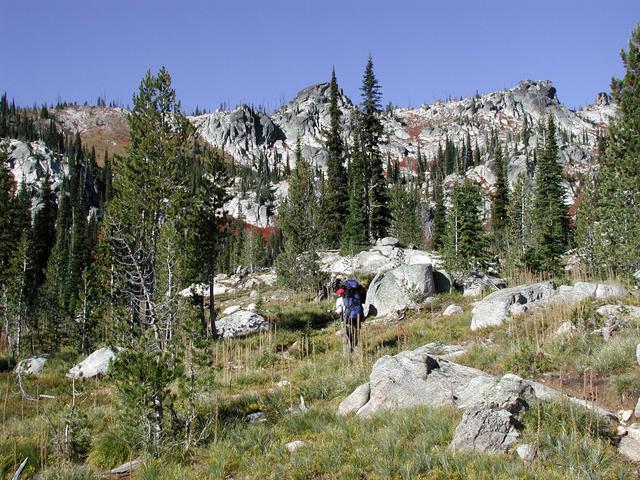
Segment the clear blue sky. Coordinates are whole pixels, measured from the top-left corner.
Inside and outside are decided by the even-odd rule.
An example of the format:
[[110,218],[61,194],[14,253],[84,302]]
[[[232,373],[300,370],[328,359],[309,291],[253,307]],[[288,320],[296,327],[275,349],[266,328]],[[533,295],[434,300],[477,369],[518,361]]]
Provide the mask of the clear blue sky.
[[214,109],[222,102],[232,105],[243,102],[275,107],[307,85],[328,80],[335,65],[339,82],[352,99],[359,102],[358,90],[368,53],[373,55],[375,72],[381,84],[385,103],[414,106],[440,98],[464,96],[510,87],[523,78],[554,80],[560,99],[573,108],[592,102],[597,91],[608,91],[611,76],[623,74],[618,51],[627,44],[632,29],[640,19],[640,0],[539,0],[533,1],[503,0],[325,0],[224,0],[155,0],[1,0],[3,53],[0,68],[0,88],[22,105],[62,100],[94,102],[99,95],[128,104],[146,70],[167,66],[185,111],[199,106]]

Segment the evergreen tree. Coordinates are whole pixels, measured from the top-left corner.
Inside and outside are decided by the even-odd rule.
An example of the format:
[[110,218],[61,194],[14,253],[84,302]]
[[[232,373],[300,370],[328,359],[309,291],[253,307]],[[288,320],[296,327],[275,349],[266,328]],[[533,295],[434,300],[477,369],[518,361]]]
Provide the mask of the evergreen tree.
[[316,250],[319,238],[318,233],[318,198],[315,191],[312,171],[307,161],[303,158],[299,138],[296,147],[296,164],[289,178],[289,188],[287,197],[280,206],[278,218],[284,241],[284,251],[277,257],[275,265],[279,279],[286,286],[298,289],[310,287],[317,282],[318,270],[316,255]]
[[434,205],[432,225],[431,229],[432,247],[435,250],[439,250],[444,246],[446,234],[446,211],[444,201],[444,194],[442,186],[442,180],[441,173],[437,170],[435,170],[433,181],[433,198],[432,198]]
[[613,272],[618,275],[629,277],[640,268],[640,160],[640,79],[640,23],[632,33],[627,51],[621,51],[621,57],[626,70],[623,78],[611,80],[612,94],[620,110],[620,116],[612,122],[609,128],[605,153],[601,161],[601,167],[589,199],[579,211],[579,222],[588,223],[591,231],[579,238],[581,250],[589,255],[588,264],[590,272],[598,274]]
[[335,248],[339,247],[341,231],[347,214],[347,203],[348,197],[347,180],[344,168],[344,162],[345,150],[342,138],[343,134],[340,119],[341,113],[338,103],[339,91],[334,68],[332,75],[329,96],[329,105],[330,123],[328,131],[324,132],[326,139],[324,144],[328,154],[326,176],[321,193],[322,239],[325,246],[329,248]]
[[509,195],[507,175],[505,162],[503,156],[501,145],[498,143],[494,151],[494,172],[496,179],[495,190],[491,207],[491,230],[493,238],[493,245],[497,253],[501,253],[504,245],[503,239],[507,222],[507,212],[509,201]]
[[452,271],[467,270],[477,268],[486,259],[486,241],[480,214],[482,202],[479,189],[471,180],[465,178],[464,182],[455,185],[451,194],[451,206],[447,212],[447,233],[444,248],[444,256],[446,267]]
[[341,243],[341,253],[352,255],[364,247],[368,241],[366,234],[366,203],[366,192],[364,172],[365,168],[360,147],[360,133],[356,131],[354,135],[354,142],[350,166],[350,179],[348,213],[346,220],[342,230]]
[[16,237],[17,207],[15,200],[16,188],[16,183],[8,164],[6,152],[0,147],[0,204],[2,207],[0,210],[0,285],[6,281],[6,272],[17,241]]
[[373,62],[370,55],[363,76],[363,82],[360,89],[362,93],[362,101],[361,110],[358,116],[358,121],[360,133],[360,145],[365,171],[365,185],[367,193],[367,234],[371,244],[377,239],[386,236],[390,217],[389,212],[387,183],[383,173],[382,155],[380,149],[383,132],[383,126],[381,120],[381,99],[380,86],[373,72]]
[[521,173],[516,180],[507,211],[506,237],[507,257],[506,261],[508,269],[519,270],[525,268],[525,256],[530,249],[533,241],[533,230],[534,226],[532,210],[533,208],[533,191],[530,178],[526,174]]
[[404,245],[422,246],[423,241],[420,217],[420,199],[418,191],[413,185],[403,185],[398,183],[393,185],[390,191],[390,204],[392,217],[391,224],[391,233]]
[[564,201],[564,190],[561,166],[558,162],[559,151],[556,138],[556,130],[553,118],[549,117],[545,134],[544,146],[538,157],[536,168],[534,197],[533,214],[535,221],[534,243],[533,248],[528,254],[528,264],[532,269],[551,273],[558,272],[560,267],[559,258],[567,247],[567,208]]

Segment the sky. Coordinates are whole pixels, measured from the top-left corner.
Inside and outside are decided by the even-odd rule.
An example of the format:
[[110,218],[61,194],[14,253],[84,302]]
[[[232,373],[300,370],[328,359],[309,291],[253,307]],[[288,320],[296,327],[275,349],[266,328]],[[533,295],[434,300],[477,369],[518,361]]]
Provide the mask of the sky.
[[3,54],[0,66],[0,90],[21,105],[54,103],[58,100],[95,103],[98,96],[127,105],[148,68],[155,72],[164,65],[168,70],[184,111],[189,113],[197,106],[208,110],[245,103],[265,106],[269,111],[292,99],[303,87],[329,80],[332,68],[336,69],[339,84],[356,104],[360,101],[359,88],[368,55],[373,57],[374,71],[382,87],[383,103],[414,107],[440,99],[462,97],[509,88],[524,79],[553,80],[560,100],[574,109],[593,102],[599,91],[609,91],[610,77],[624,74],[619,52],[627,46],[631,31],[640,19],[640,0],[538,0],[534,1],[470,0],[327,0],[316,2],[305,0],[183,0],[179,1],[157,0],[0,0]]

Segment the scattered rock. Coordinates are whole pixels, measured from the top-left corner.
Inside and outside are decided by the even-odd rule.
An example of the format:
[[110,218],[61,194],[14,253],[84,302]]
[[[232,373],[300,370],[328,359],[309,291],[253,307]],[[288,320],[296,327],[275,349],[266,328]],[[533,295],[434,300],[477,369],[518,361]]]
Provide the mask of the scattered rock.
[[307,447],[307,443],[303,441],[299,440],[295,440],[286,444],[286,448],[289,453],[293,453],[301,448]]
[[248,304],[245,308],[246,311],[257,313],[257,305],[254,303]]
[[276,386],[279,388],[283,388],[291,385],[291,382],[286,379],[283,379],[276,383]]
[[366,300],[364,305],[365,315],[384,317],[409,308],[418,308],[420,302],[434,293],[434,286],[432,266],[428,264],[420,264],[418,265],[404,265],[385,273],[378,274],[372,281],[367,292]]
[[463,313],[463,309],[460,306],[453,304],[447,307],[444,311],[442,315],[445,316],[451,316]]
[[494,377],[479,370],[457,364],[428,353],[433,347],[433,343],[412,351],[406,351],[393,356],[383,356],[373,365],[369,382],[357,388],[339,407],[339,413],[355,412],[359,416],[369,416],[379,411],[423,405],[437,406],[456,405],[461,408],[472,403],[487,385],[494,382]]
[[257,412],[249,414],[245,417],[246,421],[250,423],[262,423],[267,422],[267,417],[265,413],[263,412]]
[[476,271],[468,271],[466,272],[458,272],[454,274],[454,286],[463,292],[463,296],[480,296],[488,292],[503,288],[506,284],[504,280],[496,276]]
[[454,432],[451,444],[452,449],[456,451],[475,451],[485,453],[494,453],[507,451],[520,436],[521,425],[519,421],[521,414],[529,408],[535,401],[535,394],[533,388],[521,378],[515,375],[508,374],[486,389],[478,401],[467,407],[460,423]]
[[636,419],[640,419],[640,398],[639,398],[636,404],[634,411],[634,415]]
[[346,399],[341,402],[338,408],[338,414],[342,415],[346,415],[351,413],[355,414],[369,401],[370,395],[370,386],[368,382],[356,388]]
[[69,378],[91,378],[106,373],[109,367],[111,360],[118,354],[121,349],[116,348],[115,351],[108,347],[104,347],[95,351],[81,362],[70,369],[66,376]]
[[300,395],[300,401],[299,405],[294,405],[292,404],[287,410],[287,412],[294,414],[299,414],[308,411],[308,408],[302,395]]
[[235,305],[234,306],[230,306],[224,309],[222,313],[224,315],[230,315],[242,309],[240,308],[242,307]]
[[603,298],[628,295],[627,291],[619,285],[578,282],[573,286],[561,286],[557,288],[553,282],[543,282],[535,284],[528,284],[497,291],[489,295],[476,304],[473,310],[471,329],[475,330],[480,328],[501,324],[515,314],[522,313],[530,309],[548,305],[554,302],[573,303],[578,302],[590,297]]
[[376,245],[381,246],[386,246],[395,247],[400,245],[400,240],[394,237],[385,237],[380,239],[376,240]]
[[616,429],[616,435],[620,437],[627,435],[628,431],[627,430],[624,426],[620,425],[618,425]]
[[125,463],[107,472],[105,472],[103,476],[107,478],[122,479],[128,479],[132,478],[132,474],[138,470],[142,465],[142,461],[139,459],[138,459]]
[[621,438],[618,447],[621,454],[634,462],[640,462],[640,424],[635,423],[627,427],[627,434]]
[[269,326],[268,320],[255,312],[244,310],[239,310],[231,314],[221,318],[216,321],[216,327],[222,338],[235,338],[245,336],[260,331],[268,330]]
[[502,324],[511,314],[514,305],[529,305],[546,302],[556,294],[556,286],[551,282],[544,282],[535,284],[519,286],[500,290],[489,295],[475,305],[473,309],[473,316],[471,324],[471,329],[476,330],[484,327]]
[[516,449],[517,455],[523,460],[527,462],[531,462],[535,459],[538,449],[537,445],[533,444],[520,444]]
[[634,412],[633,410],[620,410],[617,415],[621,422],[625,423],[629,421]]
[[47,353],[42,355],[34,356],[23,360],[19,362],[16,366],[14,370],[15,373],[31,375],[37,375],[41,373],[45,367],[48,357]]
[[565,321],[559,325],[555,332],[556,337],[557,336],[570,336],[576,329],[576,328],[571,321]]

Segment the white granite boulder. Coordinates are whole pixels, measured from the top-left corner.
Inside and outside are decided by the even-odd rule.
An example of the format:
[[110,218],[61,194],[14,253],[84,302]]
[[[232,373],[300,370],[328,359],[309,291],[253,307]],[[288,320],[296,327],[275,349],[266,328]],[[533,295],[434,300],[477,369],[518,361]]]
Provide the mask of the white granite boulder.
[[25,359],[20,361],[16,366],[14,370],[15,373],[30,375],[37,375],[41,373],[44,369],[48,358],[48,354],[42,354]]
[[70,369],[66,376],[69,378],[92,378],[103,374],[107,372],[112,359],[116,357],[120,350],[116,347],[115,351],[108,347],[104,347],[95,351],[87,357],[81,362]]
[[221,338],[233,338],[246,336],[259,331],[269,330],[269,324],[268,320],[253,311],[243,310],[235,310],[232,314],[222,317],[216,321],[216,327]]

